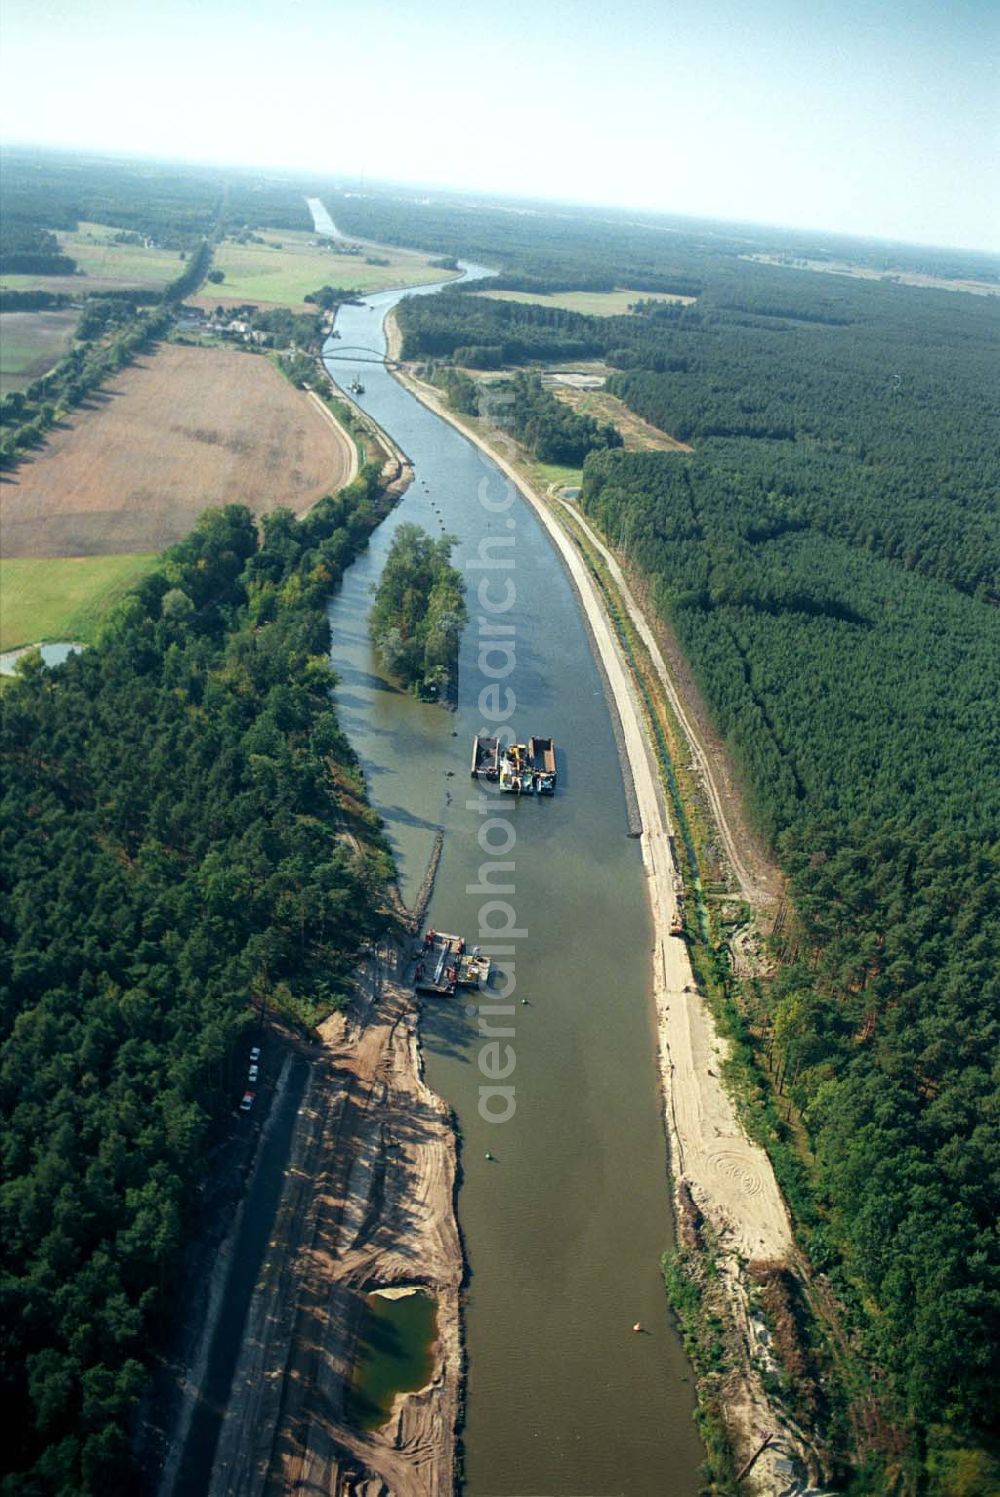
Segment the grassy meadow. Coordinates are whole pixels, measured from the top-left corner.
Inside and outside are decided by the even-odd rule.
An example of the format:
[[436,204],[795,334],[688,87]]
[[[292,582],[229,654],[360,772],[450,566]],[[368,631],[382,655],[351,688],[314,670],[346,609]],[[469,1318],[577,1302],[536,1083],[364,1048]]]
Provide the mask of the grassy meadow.
[[225,280],[217,285],[206,285],[197,301],[209,305],[228,301],[293,306],[301,306],[304,296],[326,284],[348,288],[367,293],[397,286],[410,286],[448,278],[450,273],[432,268],[427,256],[380,246],[371,252],[389,263],[385,265],[368,265],[363,255],[339,255],[308,232],[266,230],[259,237],[266,242],[246,244],[227,239],[216,248],[213,267],[223,271]]
[[113,555],[72,558],[17,558],[0,560],[0,651],[28,644],[64,639],[89,643],[94,637],[99,620],[107,608],[155,564],[156,555]]
[[114,237],[120,230],[112,226],[82,221],[75,231],[57,231],[60,248],[77,262],[78,274],[74,276],[48,276],[25,274],[11,274],[0,277],[0,287],[12,290],[46,290],[82,296],[91,291],[133,288],[161,289],[181,274],[183,267],[179,252],[128,244],[115,244]]

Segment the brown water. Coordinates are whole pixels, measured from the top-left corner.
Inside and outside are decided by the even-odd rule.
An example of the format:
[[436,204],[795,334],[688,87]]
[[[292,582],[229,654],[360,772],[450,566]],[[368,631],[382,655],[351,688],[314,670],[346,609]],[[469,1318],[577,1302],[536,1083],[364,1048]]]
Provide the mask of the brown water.
[[[428,1081],[456,1110],[463,1139],[459,1216],[470,1268],[467,1297],[468,1397],[464,1437],[466,1489],[474,1497],[555,1494],[694,1494],[703,1453],[692,1420],[691,1375],[666,1308],[658,1259],[672,1241],[664,1133],[660,1116],[649,978],[650,935],[638,842],[628,839],[624,794],[608,710],[575,598],[553,550],[527,504],[510,494],[506,479],[462,436],[421,405],[376,364],[336,362],[331,371],[344,384],[357,368],[367,388],[360,400],[413,458],[417,480],[346,577],[329,610],[340,719],[362,761],[373,802],[390,828],[407,896],[419,885],[437,827],[445,829],[444,851],[430,914],[431,923],[477,942],[485,893],[469,892],[487,858],[476,839],[484,817],[466,804],[478,792],[468,773],[472,733],[480,729],[477,589],[484,574],[491,578],[487,602],[502,598],[505,575],[513,578],[517,599],[501,621],[514,624],[515,669],[502,683],[517,694],[513,728],[556,737],[560,786],[554,799],[489,802],[497,848],[512,838],[508,902],[524,935],[515,939],[513,1014],[488,1019],[514,1029],[498,1042],[514,1051],[514,1116],[499,1124],[480,1116],[481,1085],[500,1084],[481,1073],[480,995],[426,1001],[422,1026]],[[454,558],[467,578],[470,621],[463,640],[457,713],[419,703],[384,678],[368,641],[366,614],[393,532],[403,519],[460,537]],[[342,309],[328,352],[382,347],[381,318],[398,294],[386,293],[362,307]],[[484,573],[470,567],[483,537],[513,536],[513,569]],[[503,1050],[487,1054],[487,1064],[510,1064]]]

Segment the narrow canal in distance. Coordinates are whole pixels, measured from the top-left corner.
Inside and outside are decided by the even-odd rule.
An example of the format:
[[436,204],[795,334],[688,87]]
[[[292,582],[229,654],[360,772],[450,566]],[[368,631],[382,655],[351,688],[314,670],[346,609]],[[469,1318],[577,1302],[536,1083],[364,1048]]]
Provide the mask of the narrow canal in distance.
[[[429,921],[475,942],[485,894],[466,891],[480,881],[479,815],[466,805],[478,792],[468,773],[472,735],[481,729],[476,590],[485,574],[499,597],[504,575],[514,578],[515,669],[504,683],[516,693],[516,736],[553,735],[559,750],[559,786],[554,799],[503,800],[499,810],[516,832],[509,900],[526,935],[517,940],[514,1027],[516,1115],[495,1125],[480,1117],[479,1019],[463,999],[426,999],[421,1024],[427,1080],[456,1110],[463,1139],[459,1218],[470,1268],[465,1323],[468,1354],[465,1490],[473,1497],[694,1494],[703,1454],[692,1419],[690,1372],[668,1314],[658,1260],[672,1239],[649,978],[651,938],[639,844],[629,839],[621,774],[606,701],[574,594],[544,530],[520,495],[500,509],[511,486],[492,463],[374,362],[351,362],[350,349],[384,349],[384,313],[405,293],[387,292],[338,313],[328,368],[343,387],[358,373],[366,389],[357,399],[413,459],[417,478],[349,572],[329,611],[340,720],[364,767],[371,801],[388,824],[408,901],[421,880],[438,826],[446,835]],[[419,703],[384,677],[368,639],[367,613],[394,531],[404,520],[459,537],[453,559],[466,578],[470,619],[463,638],[457,712]],[[511,572],[470,570],[483,537],[513,536]]]

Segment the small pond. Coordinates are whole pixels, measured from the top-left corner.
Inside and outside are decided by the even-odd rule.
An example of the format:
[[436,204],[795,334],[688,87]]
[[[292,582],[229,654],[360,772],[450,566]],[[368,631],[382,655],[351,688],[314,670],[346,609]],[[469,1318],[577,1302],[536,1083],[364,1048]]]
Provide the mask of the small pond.
[[396,1394],[417,1391],[429,1382],[434,1364],[433,1347],[436,1336],[436,1302],[434,1296],[422,1290],[406,1291],[375,1292],[365,1296],[365,1310],[357,1341],[352,1381],[347,1396],[348,1421],[365,1431],[380,1426],[388,1419]]

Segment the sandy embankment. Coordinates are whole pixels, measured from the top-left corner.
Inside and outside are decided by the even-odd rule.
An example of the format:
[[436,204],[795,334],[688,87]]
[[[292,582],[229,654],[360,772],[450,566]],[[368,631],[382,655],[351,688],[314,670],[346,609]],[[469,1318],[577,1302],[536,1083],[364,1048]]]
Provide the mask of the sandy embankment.
[[[424,1084],[417,1037],[417,1007],[412,988],[395,976],[395,949],[387,945],[378,953],[352,1007],[323,1024],[269,1247],[251,1303],[209,1487],[210,1497],[263,1497],[296,1489],[346,1495],[389,1491],[402,1497],[438,1497],[455,1489],[455,1449],[462,1367],[459,1307],[463,1262],[454,1209],[456,1143],[447,1107]],[[431,1379],[422,1391],[397,1397],[387,1424],[363,1434],[346,1422],[344,1405],[366,1293],[376,1287],[424,1286],[436,1296],[438,1333]]]
[[[641,847],[653,925],[652,981],[658,1033],[661,1086],[676,1189],[685,1181],[698,1208],[718,1233],[735,1322],[750,1340],[742,1269],[750,1259],[789,1262],[793,1247],[788,1215],[766,1152],[746,1136],[717,1071],[724,1050],[709,1010],[696,990],[686,942],[669,934],[676,906],[675,867],[669,837],[669,818],[643,712],[629,668],[579,547],[559,522],[553,509],[536,494],[506,459],[458,421],[430,389],[402,370],[395,374],[419,400],[487,453],[532,505],[563,560],[586,614],[620,719],[642,822]],[[748,1455],[760,1440],[756,1432],[761,1427],[784,1433],[781,1417],[769,1403],[748,1361],[740,1388],[734,1390],[728,1409],[738,1450]],[[757,1463],[742,1490],[764,1493],[779,1489],[779,1477],[772,1464],[786,1442],[780,1439]],[[638,611],[622,577],[619,586],[627,606]],[[398,332],[390,316],[390,348],[398,345]]]

